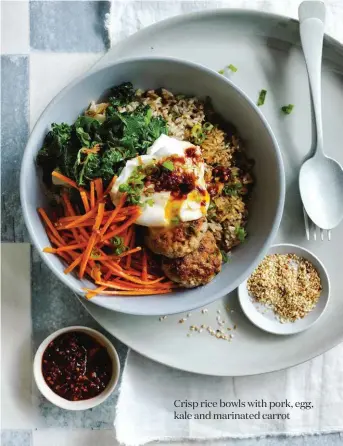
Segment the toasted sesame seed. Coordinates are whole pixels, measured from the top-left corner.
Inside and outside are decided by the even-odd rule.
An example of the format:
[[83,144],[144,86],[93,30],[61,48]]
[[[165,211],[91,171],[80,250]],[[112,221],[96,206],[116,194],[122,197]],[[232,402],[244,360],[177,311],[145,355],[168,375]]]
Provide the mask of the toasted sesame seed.
[[321,282],[318,272],[311,262],[304,258],[288,253],[290,254],[274,254],[266,256],[261,263],[248,280],[247,286],[249,294],[257,301],[263,303],[273,310],[280,322],[292,322],[305,316],[314,308],[318,301],[322,289]]

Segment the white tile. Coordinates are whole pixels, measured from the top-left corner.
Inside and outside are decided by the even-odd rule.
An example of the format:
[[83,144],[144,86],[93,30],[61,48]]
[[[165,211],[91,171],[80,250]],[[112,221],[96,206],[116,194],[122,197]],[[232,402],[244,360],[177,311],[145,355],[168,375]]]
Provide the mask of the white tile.
[[80,430],[71,430],[65,429],[61,430],[53,429],[39,429],[33,432],[32,446],[93,446],[97,445],[106,446],[119,446],[119,444],[116,440],[114,431],[110,430],[90,430],[86,429]]
[[57,93],[72,81],[93,66],[102,55],[98,53],[56,53],[36,52],[30,54],[30,125],[31,130],[44,109]]
[[1,54],[27,54],[29,51],[29,5],[28,1],[10,1],[6,0],[1,2]]
[[2,243],[1,248],[1,351],[1,428],[6,429],[27,429],[36,426],[37,412],[32,405],[31,393],[32,377],[32,348],[31,339],[32,335],[31,318],[30,244],[8,244]]

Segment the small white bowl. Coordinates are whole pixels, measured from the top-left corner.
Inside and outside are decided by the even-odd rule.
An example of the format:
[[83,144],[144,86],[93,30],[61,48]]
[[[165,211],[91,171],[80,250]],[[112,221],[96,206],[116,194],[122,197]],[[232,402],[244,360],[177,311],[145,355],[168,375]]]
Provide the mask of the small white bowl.
[[[120,373],[120,364],[118,355],[114,347],[110,341],[98,331],[82,326],[71,326],[59,330],[53,333],[44,340],[40,345],[35,355],[33,366],[34,377],[38,388],[45,398],[55,405],[63,409],[70,410],[84,410],[92,408],[102,403],[111,395],[117,384]],[[50,342],[52,341],[62,334],[75,331],[87,334],[97,340],[101,345],[105,346],[112,361],[112,376],[106,388],[97,396],[86,400],[76,401],[70,401],[59,396],[48,386],[43,376],[42,369],[42,361],[43,355]]]
[[247,288],[247,280],[242,283],[238,289],[238,295],[241,307],[247,318],[255,325],[265,331],[273,334],[286,335],[295,334],[310,328],[313,324],[317,322],[324,312],[329,302],[330,288],[329,276],[322,262],[312,253],[306,249],[297,245],[289,244],[279,244],[271,247],[267,254],[284,254],[291,253],[309,260],[317,270],[320,276],[322,287],[322,291],[318,301],[314,309],[307,314],[304,318],[296,320],[295,322],[281,323],[278,319],[273,311],[264,305],[257,302],[253,297],[249,295]]

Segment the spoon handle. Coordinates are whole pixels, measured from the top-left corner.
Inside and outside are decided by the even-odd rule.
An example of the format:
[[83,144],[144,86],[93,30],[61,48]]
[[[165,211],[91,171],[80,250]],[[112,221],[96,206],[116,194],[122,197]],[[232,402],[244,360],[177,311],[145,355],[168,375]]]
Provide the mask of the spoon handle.
[[316,146],[316,151],[315,155],[323,155],[323,137],[322,118],[321,95],[321,70],[322,52],[324,32],[325,12],[325,6],[323,2],[319,1],[305,1],[300,4],[298,11],[300,26],[300,36],[308,74],[311,94],[314,111],[317,137]]

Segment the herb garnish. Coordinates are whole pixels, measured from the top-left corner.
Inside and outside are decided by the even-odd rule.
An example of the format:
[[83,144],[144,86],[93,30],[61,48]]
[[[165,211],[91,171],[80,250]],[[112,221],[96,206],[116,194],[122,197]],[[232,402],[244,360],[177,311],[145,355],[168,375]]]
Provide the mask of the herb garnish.
[[289,104],[281,107],[281,111],[286,114],[290,114],[292,111],[294,107],[294,105],[293,104]]
[[240,242],[244,242],[247,234],[244,228],[239,226],[238,225],[235,229],[235,234]]
[[266,94],[267,94],[267,90],[264,89],[260,91],[257,103],[258,106],[262,106],[265,102]]
[[233,72],[237,72],[238,68],[231,64],[229,64],[227,68]]
[[126,251],[127,250],[127,246],[124,245],[124,240],[123,238],[119,236],[116,236],[111,239],[111,242],[114,248],[114,253],[115,255],[119,255]]
[[173,171],[174,169],[174,165],[172,161],[171,160],[167,160],[163,162],[162,165],[164,168],[170,171]]
[[137,166],[133,171],[126,183],[121,184],[119,187],[119,192],[126,193],[127,195],[127,203],[134,205],[142,205],[141,200],[141,195],[144,188],[144,181],[146,175],[142,166]]
[[242,188],[242,184],[240,183],[235,183],[231,185],[226,184],[223,189],[223,194],[227,196],[237,196]]

